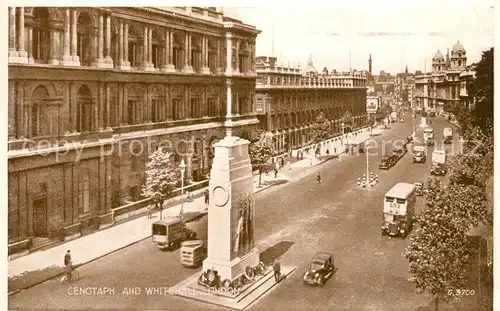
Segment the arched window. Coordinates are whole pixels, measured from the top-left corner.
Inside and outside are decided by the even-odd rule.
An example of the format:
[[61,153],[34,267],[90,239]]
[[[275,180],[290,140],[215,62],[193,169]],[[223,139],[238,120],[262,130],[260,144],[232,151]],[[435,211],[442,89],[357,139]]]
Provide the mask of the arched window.
[[49,104],[49,94],[47,90],[44,86],[38,86],[34,91],[32,97],[31,118],[30,123],[31,137],[37,137],[48,136],[54,134],[57,127],[57,125],[51,113],[51,108]]
[[33,12],[33,32],[32,51],[35,62],[40,63],[44,63],[48,62],[50,54],[50,34],[49,13],[48,8],[44,7],[36,7]]
[[144,34],[140,32],[140,31],[136,25],[130,25],[129,29],[128,38],[128,60],[132,68],[137,68],[142,64],[143,56],[145,51],[143,51],[143,46]]
[[127,123],[130,125],[137,124],[141,124],[143,121],[143,112],[144,92],[143,88],[137,86],[133,86],[128,92],[127,115]]
[[175,69],[179,71],[183,68],[184,64],[183,56],[184,54],[184,42],[182,37],[180,33],[174,33],[173,38],[173,63],[175,67]]
[[88,87],[84,85],[80,87],[77,96],[77,131],[81,133],[86,132],[94,132],[94,107],[92,99],[92,94]]
[[151,91],[151,121],[154,122],[159,122],[165,120],[164,110],[164,100],[163,93],[162,89],[158,87],[154,87]]
[[87,66],[91,64],[95,56],[95,46],[96,48],[95,39],[95,28],[92,23],[92,19],[87,12],[81,12],[78,17],[77,26],[77,53],[79,57],[81,65],[85,65]]
[[200,71],[202,66],[202,51],[201,47],[202,43],[202,38],[199,36],[193,36],[192,39],[192,45],[191,54],[192,64],[194,71]]

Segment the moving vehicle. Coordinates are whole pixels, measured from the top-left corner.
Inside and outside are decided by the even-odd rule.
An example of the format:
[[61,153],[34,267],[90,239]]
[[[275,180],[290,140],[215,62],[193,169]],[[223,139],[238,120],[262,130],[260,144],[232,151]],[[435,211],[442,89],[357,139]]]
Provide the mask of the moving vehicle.
[[436,110],[435,108],[431,108],[429,114],[430,117],[435,117],[436,115]]
[[431,175],[443,176],[446,175],[447,171],[446,164],[446,151],[444,150],[434,150],[432,156],[432,165],[430,171]]
[[203,261],[207,256],[207,249],[202,240],[194,240],[190,241],[185,241],[181,243],[180,256],[181,264],[186,267],[196,267],[201,265]]
[[451,144],[452,142],[453,132],[452,128],[446,127],[448,128],[444,128],[443,130],[444,144]]
[[306,272],[304,273],[303,278],[304,283],[312,285],[322,286],[325,282],[328,279],[335,273],[336,269],[334,262],[333,255],[329,253],[323,252],[319,252],[314,255]]
[[384,198],[383,213],[383,221],[381,231],[382,236],[386,235],[393,236],[400,236],[405,238],[411,230],[413,225],[413,219],[415,211],[416,195],[416,187],[414,184],[406,183],[398,183],[387,192]]
[[389,169],[395,165],[397,163],[398,159],[396,155],[392,154],[390,155],[384,155],[382,158],[380,163],[379,164],[379,169]]
[[426,161],[426,149],[424,146],[420,145],[416,145],[412,147],[413,159],[413,163],[425,163]]
[[416,188],[415,190],[415,194],[418,196],[422,196],[424,193],[424,184],[421,182],[418,182],[414,183]]
[[393,122],[397,122],[397,112],[391,112],[390,117],[390,121]]
[[424,129],[423,134],[424,141],[427,146],[433,146],[434,144],[434,131],[432,128],[428,127]]
[[162,220],[155,221],[152,225],[152,239],[153,243],[157,244],[157,247],[162,250],[167,249],[174,249],[180,246],[182,241],[188,240],[192,240],[196,238],[196,233],[190,229],[185,225],[180,217],[173,217]]

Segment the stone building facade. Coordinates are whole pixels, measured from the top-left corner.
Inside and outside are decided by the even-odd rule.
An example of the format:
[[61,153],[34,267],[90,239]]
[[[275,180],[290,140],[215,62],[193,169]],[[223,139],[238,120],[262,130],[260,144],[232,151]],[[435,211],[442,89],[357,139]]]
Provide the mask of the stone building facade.
[[240,21],[227,17],[214,8],[184,7],[160,8],[90,8],[9,7],[8,121],[9,249],[27,248],[37,239],[76,236],[107,226],[113,219],[113,208],[139,200],[148,154],[161,145],[173,151],[172,161],[179,163],[182,157],[187,163],[186,180],[199,180],[209,172],[212,156],[211,144],[224,136],[223,124],[226,114],[226,100],[230,99],[235,134],[242,136],[258,124],[252,105],[255,95],[255,40],[260,31]]
[[458,104],[462,101],[467,101],[466,84],[471,75],[467,70],[467,63],[466,50],[458,41],[452,48],[451,57],[448,49],[446,57],[438,50],[434,56],[432,62],[432,72],[424,73],[415,77],[416,93],[416,102],[415,109],[422,111],[427,111],[434,110],[439,114],[443,112],[446,105],[451,105]]
[[311,125],[315,122],[317,116],[321,111],[329,119],[333,121],[334,127],[334,135],[342,133],[341,120],[347,110],[353,117],[354,128],[367,124],[366,99],[366,74],[362,72],[345,72],[341,73],[334,71],[330,72],[325,68],[322,72],[318,72],[310,58],[305,68],[278,65],[276,57],[262,57],[256,58],[257,81],[256,92],[255,111],[259,116],[261,130],[272,133],[275,138],[277,152],[283,153],[309,145],[311,137],[310,132]]

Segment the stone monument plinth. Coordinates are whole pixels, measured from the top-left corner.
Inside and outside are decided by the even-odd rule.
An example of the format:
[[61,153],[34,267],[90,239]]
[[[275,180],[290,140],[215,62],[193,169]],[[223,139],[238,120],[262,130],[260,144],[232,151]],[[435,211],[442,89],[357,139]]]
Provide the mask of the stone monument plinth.
[[255,225],[253,180],[252,169],[248,151],[249,141],[233,136],[228,136],[214,144],[215,154],[210,175],[209,189],[210,195],[208,214],[208,254],[203,263],[203,271],[212,270],[217,271],[221,281],[227,280],[232,281],[244,274],[246,267],[256,267],[259,263],[259,251],[254,246],[254,229]]

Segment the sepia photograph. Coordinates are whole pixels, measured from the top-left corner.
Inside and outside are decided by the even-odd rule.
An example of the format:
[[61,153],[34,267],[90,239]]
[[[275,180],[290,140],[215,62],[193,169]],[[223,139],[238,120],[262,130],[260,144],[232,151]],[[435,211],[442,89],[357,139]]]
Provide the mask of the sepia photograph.
[[198,2],[198,6],[153,6],[143,3],[53,2],[21,7],[12,1],[5,8],[6,67],[4,116],[6,147],[3,220],[6,282],[5,310],[233,310],[266,311],[284,310],[357,311],[494,311],[493,201],[494,175],[494,1],[384,1],[288,3],[284,2]]

